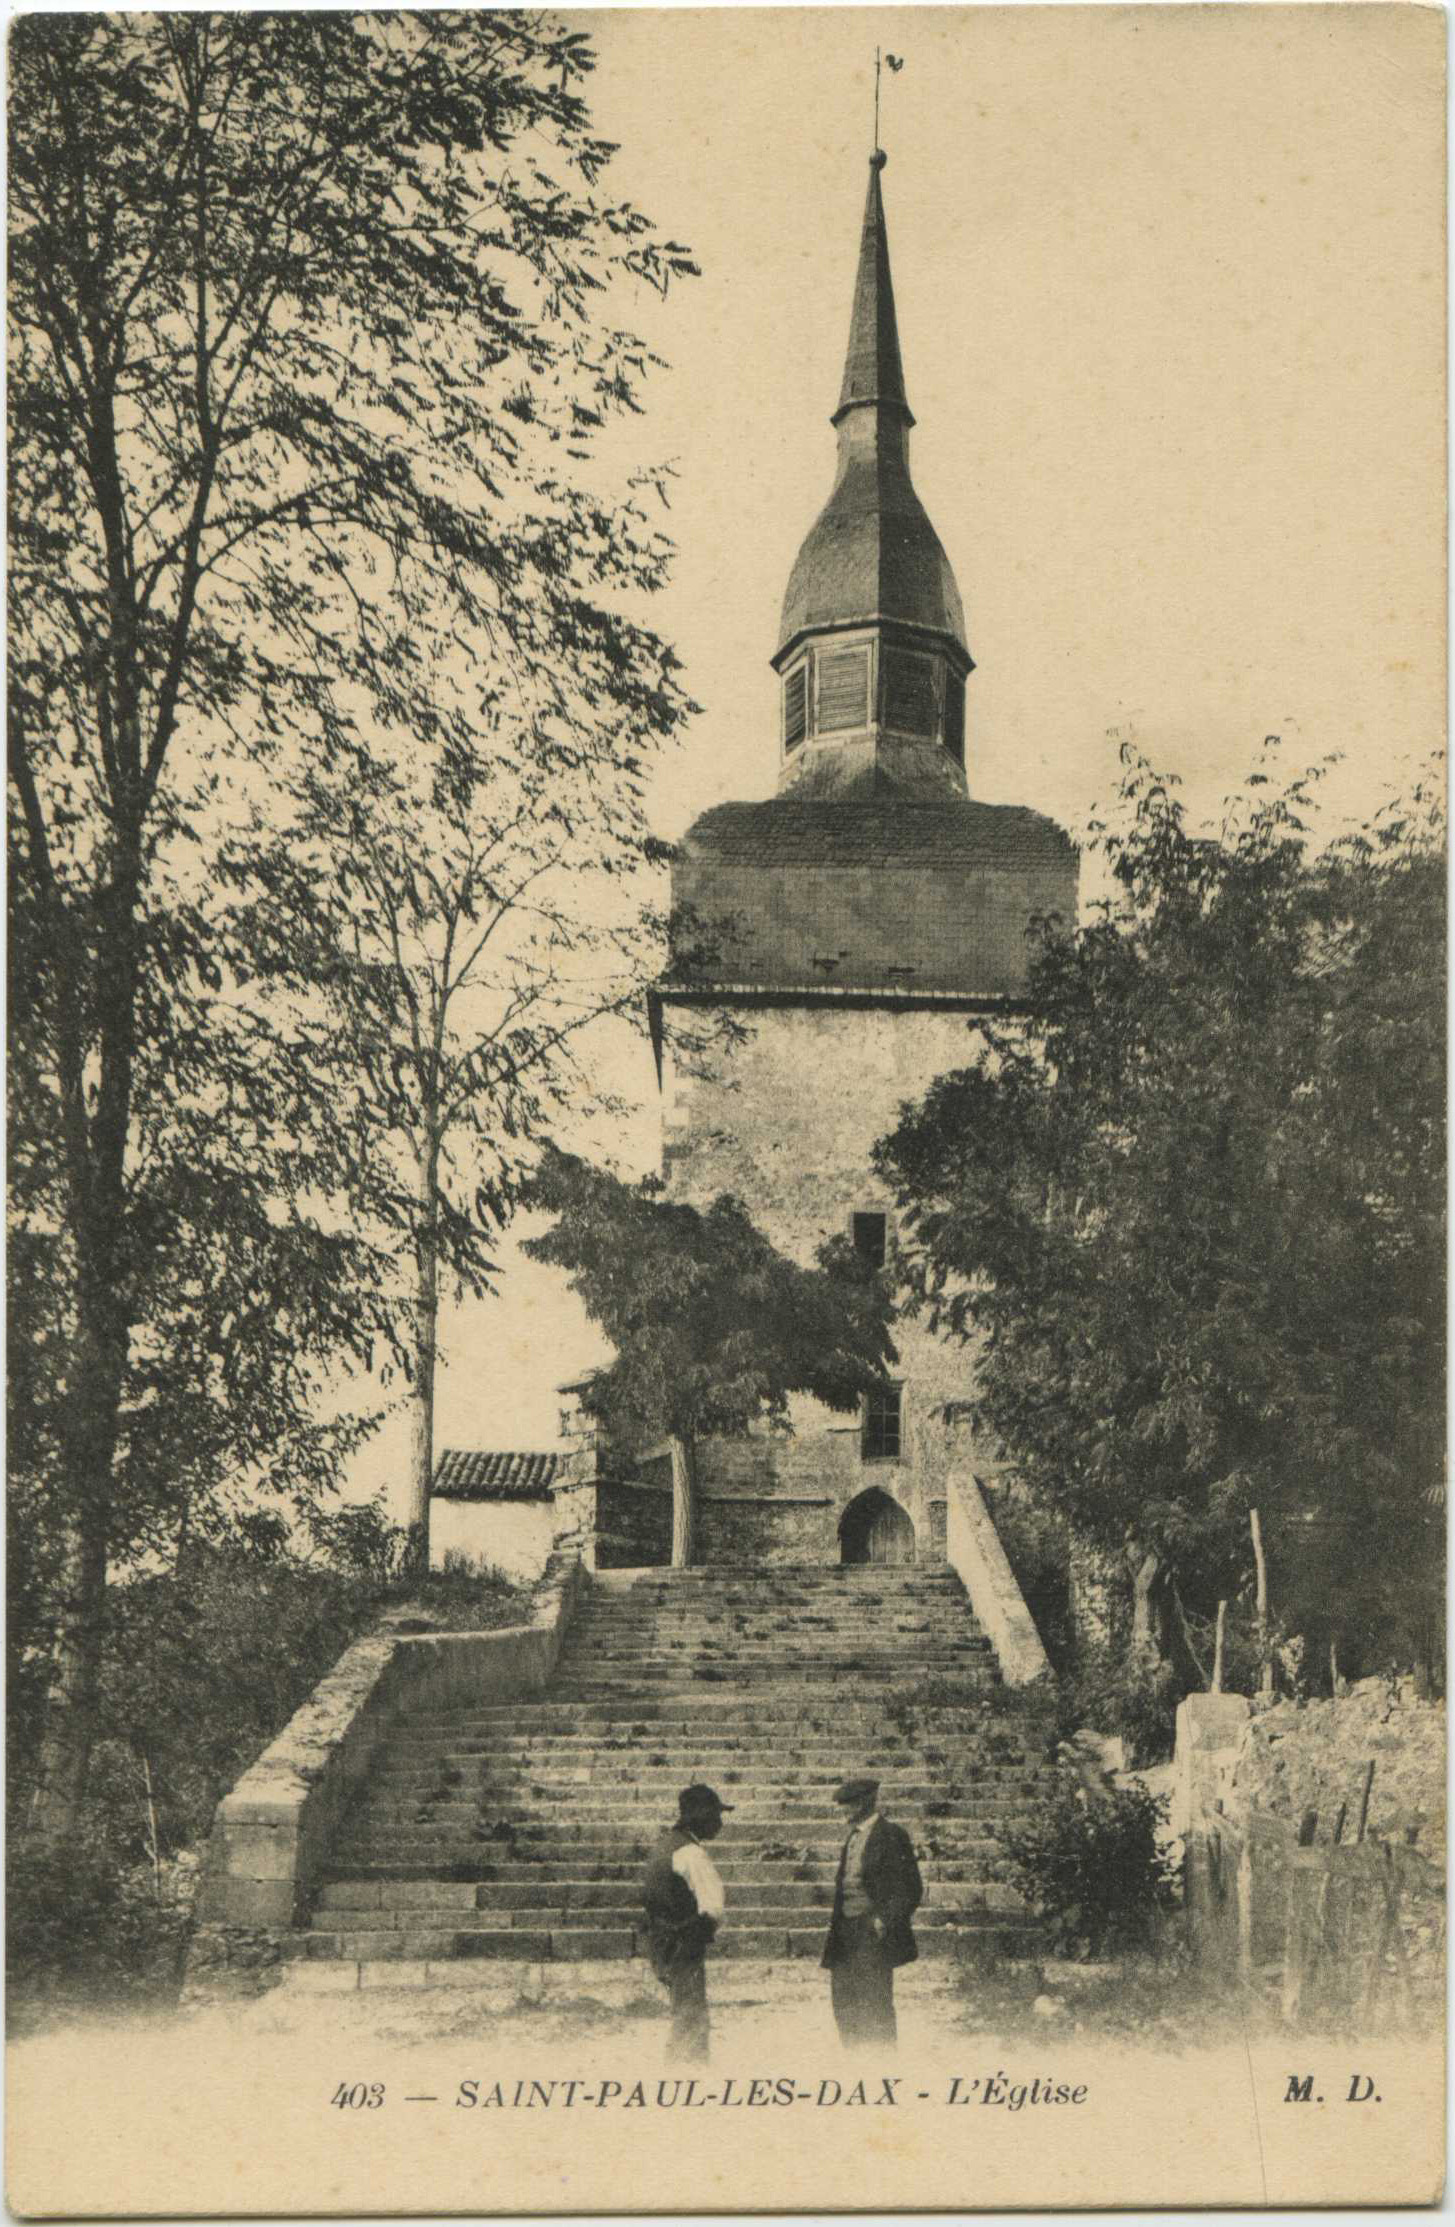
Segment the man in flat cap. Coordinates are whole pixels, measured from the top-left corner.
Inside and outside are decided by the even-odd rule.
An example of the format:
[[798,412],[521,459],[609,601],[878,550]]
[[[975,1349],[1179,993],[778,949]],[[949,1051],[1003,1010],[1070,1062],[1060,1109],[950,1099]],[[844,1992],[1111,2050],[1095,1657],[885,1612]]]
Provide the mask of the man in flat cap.
[[893,1970],[916,1959],[918,1952],[910,1922],[923,1897],[922,1879],[908,1833],[878,1813],[879,1783],[871,1777],[853,1777],[842,1782],[833,1799],[844,1809],[849,1829],[839,1864],[832,1915],[822,1963],[830,1971],[832,2004],[841,2042],[848,2048],[894,2046],[897,2036],[893,1991]]
[[723,1883],[704,1845],[719,1835],[726,1806],[712,1786],[696,1782],[680,1792],[676,1825],[663,1836],[647,1865],[642,1886],[647,1944],[655,1976],[668,1989],[671,2017],[667,2056],[673,2062],[707,2063],[709,2053],[709,2021],[704,1958],[725,1909]]

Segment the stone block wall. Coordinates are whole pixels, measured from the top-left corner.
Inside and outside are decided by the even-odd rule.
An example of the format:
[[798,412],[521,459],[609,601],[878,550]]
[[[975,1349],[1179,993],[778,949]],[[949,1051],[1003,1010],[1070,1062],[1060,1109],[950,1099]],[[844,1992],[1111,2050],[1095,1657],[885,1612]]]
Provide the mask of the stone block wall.
[[[503,1630],[402,1636],[384,1631],[353,1644],[217,1808],[199,1902],[199,1933],[215,1928],[287,1931],[304,1915],[309,1891],[345,1812],[371,1768],[380,1739],[396,1717],[407,1711],[446,1711],[541,1688],[549,1677],[583,1582],[579,1564],[559,1564],[540,1593],[532,1622]],[[217,1963],[213,1940],[200,1952]]]
[[[789,1254],[808,1264],[826,1238],[849,1233],[855,1211],[883,1211],[893,1224],[893,1199],[871,1170],[872,1146],[894,1125],[901,1103],[919,1094],[939,1073],[974,1062],[979,1040],[970,1018],[957,1012],[793,1006],[740,1012],[749,1033],[721,1074],[670,1083],[664,1153],[670,1195],[702,1207],[723,1190],[741,1197],[763,1230]],[[793,1402],[791,1435],[764,1432],[703,1446],[698,1467],[705,1499],[704,1558],[730,1538],[745,1559],[754,1536],[765,1559],[839,1560],[839,1524],[850,1502],[876,1487],[904,1508],[914,1526],[916,1560],[944,1560],[947,1488],[952,1469],[988,1476],[1000,1467],[995,1450],[976,1440],[961,1411],[973,1387],[973,1350],[950,1346],[907,1319],[895,1329],[903,1403],[900,1458],[865,1459],[857,1419],[834,1414],[807,1398]],[[740,1499],[719,1514],[714,1494],[759,1495],[765,1508],[758,1515]]]
[[477,1569],[495,1568],[516,1581],[533,1582],[541,1576],[556,1542],[557,1525],[555,1504],[549,1496],[538,1500],[468,1500],[433,1495],[430,1508],[430,1565],[439,1570],[449,1559]]
[[681,860],[674,878],[674,899],[690,908],[712,943],[714,923],[724,923],[717,972],[735,982],[792,985],[819,982],[961,991],[970,982],[979,996],[1004,997],[1023,991],[1029,967],[1028,923],[1033,915],[1075,916],[1075,866],[1068,848],[1067,858],[996,866],[868,860],[856,865],[814,865],[796,861],[776,865],[710,858]]

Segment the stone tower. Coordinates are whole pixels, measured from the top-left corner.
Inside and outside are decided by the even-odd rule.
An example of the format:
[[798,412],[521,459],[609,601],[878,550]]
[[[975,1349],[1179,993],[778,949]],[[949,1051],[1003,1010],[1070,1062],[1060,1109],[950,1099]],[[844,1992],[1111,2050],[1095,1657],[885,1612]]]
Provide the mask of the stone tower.
[[[778,1245],[805,1262],[836,1231],[879,1258],[895,1244],[892,1202],[872,1174],[871,1150],[906,1100],[973,1055],[973,1016],[1012,1013],[1026,980],[1032,918],[1075,915],[1077,856],[1066,835],[1034,810],[973,802],[966,781],[966,682],[973,669],[956,578],[909,475],[910,428],[880,183],[886,157],[872,156],[836,429],[837,476],[790,574],[773,666],[780,679],[779,777],[774,797],[713,808],[687,831],[673,873],[673,902],[709,928],[710,967],[681,960],[655,994],[660,1007],[730,1008],[748,1033],[715,1075],[665,1079],[664,1166],[671,1196],[701,1205],[730,1190]],[[975,1458],[952,1414],[967,1392],[967,1361],[908,1322],[895,1333],[901,1357],[895,1394],[852,1420],[803,1402],[792,1437],[765,1433],[700,1447],[699,1551],[704,1561],[942,1560],[948,1470]]]

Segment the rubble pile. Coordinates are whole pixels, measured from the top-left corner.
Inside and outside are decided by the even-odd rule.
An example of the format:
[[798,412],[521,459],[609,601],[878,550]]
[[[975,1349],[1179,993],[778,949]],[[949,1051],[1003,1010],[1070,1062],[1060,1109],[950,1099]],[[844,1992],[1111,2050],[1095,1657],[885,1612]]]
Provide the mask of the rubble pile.
[[1281,1701],[1251,1717],[1236,1763],[1232,1783],[1233,1805],[1259,1808],[1295,1819],[1316,1808],[1319,1841],[1328,1839],[1340,1804],[1347,1804],[1346,1838],[1353,1838],[1365,1766],[1374,1763],[1366,1833],[1415,1848],[1442,1872],[1446,1854],[1445,1705],[1418,1698],[1413,1680],[1372,1677],[1352,1685],[1336,1700]]

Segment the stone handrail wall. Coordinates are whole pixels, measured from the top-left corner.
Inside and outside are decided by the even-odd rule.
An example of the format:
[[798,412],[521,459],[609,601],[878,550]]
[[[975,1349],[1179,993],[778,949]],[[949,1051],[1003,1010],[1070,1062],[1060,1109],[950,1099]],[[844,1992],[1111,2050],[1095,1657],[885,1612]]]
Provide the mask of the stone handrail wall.
[[346,1808],[370,1768],[376,1747],[393,1719],[404,1711],[461,1706],[539,1690],[550,1676],[586,1577],[574,1559],[548,1586],[531,1623],[492,1631],[373,1635],[353,1644],[266,1750],[217,1806],[197,1915],[203,1925],[275,1929],[292,1927],[306,1916],[307,1899]]
[[1051,1680],[1051,1667],[1039,1634],[974,1478],[962,1472],[951,1475],[947,1482],[946,1557],[964,1583],[973,1612],[995,1647],[1003,1678],[1009,1687],[1025,1687],[1040,1679]]

